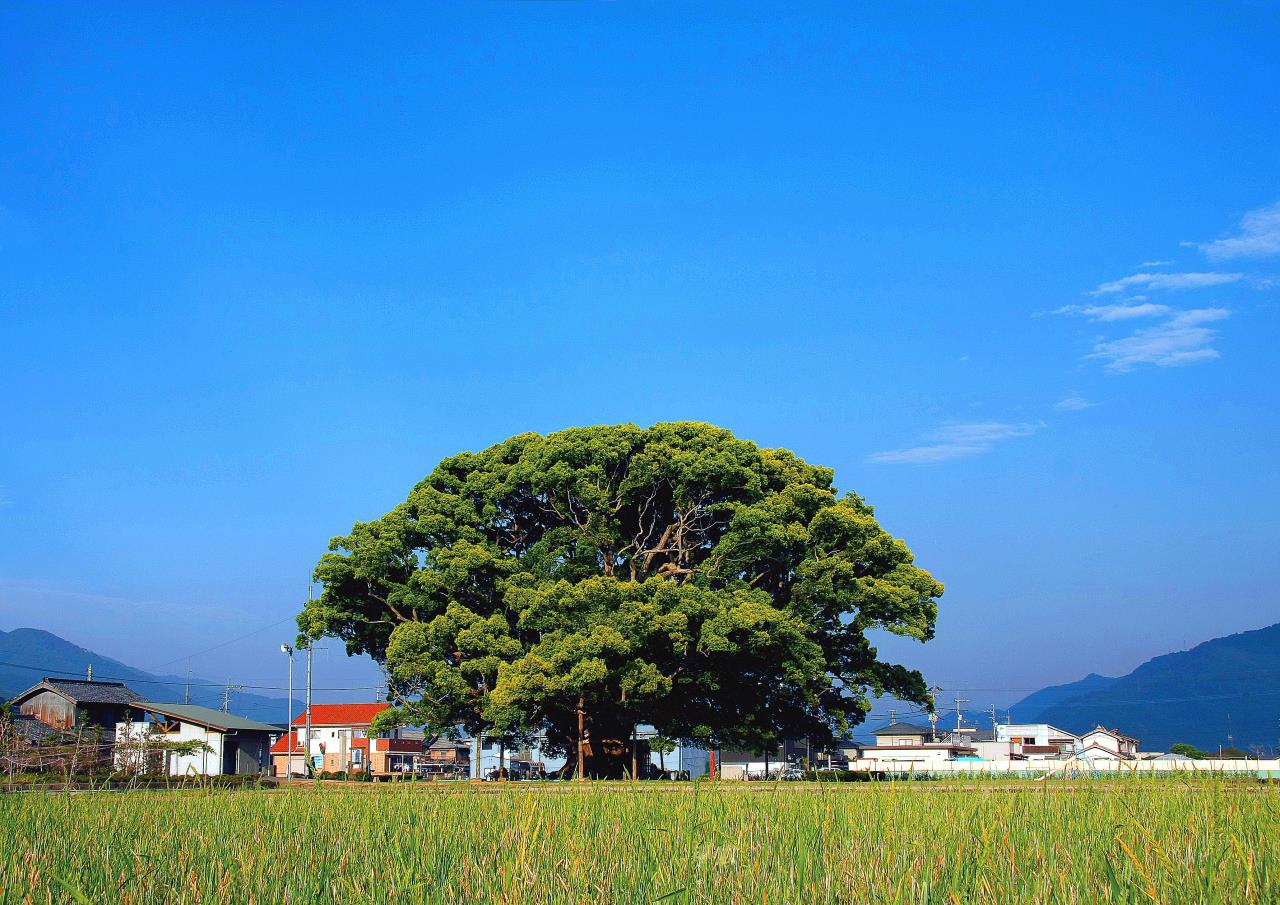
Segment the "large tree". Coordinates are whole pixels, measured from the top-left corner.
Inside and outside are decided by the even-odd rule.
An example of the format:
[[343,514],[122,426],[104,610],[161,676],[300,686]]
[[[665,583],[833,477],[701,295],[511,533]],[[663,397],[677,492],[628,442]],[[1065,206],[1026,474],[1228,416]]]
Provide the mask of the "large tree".
[[879,528],[870,506],[854,493],[836,494],[832,470],[808,464],[784,449],[764,449],[707,423],[676,422],[643,429],[630,425],[577,428],[546,435],[521,434],[486,450],[448,457],[392,511],[333,540],[314,573],[324,590],[298,617],[304,637],[342,637],[350,654],[367,653],[386,665],[394,709],[387,718],[445,733],[457,727],[518,738],[542,733],[547,749],[567,755],[571,769],[580,748],[591,775],[616,775],[627,761],[625,743],[636,724],[651,724],[664,736],[759,750],[787,736],[829,741],[864,719],[874,694],[927,704],[928,693],[920,673],[880,660],[866,633],[874,628],[925,641],[933,636],[941,585],[917,565],[905,544]]

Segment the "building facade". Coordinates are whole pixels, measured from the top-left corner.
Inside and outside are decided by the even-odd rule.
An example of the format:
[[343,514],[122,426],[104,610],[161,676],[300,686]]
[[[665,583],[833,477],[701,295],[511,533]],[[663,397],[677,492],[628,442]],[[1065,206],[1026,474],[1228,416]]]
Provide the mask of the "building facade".
[[282,732],[281,728],[197,705],[153,702],[135,702],[130,707],[130,717],[115,725],[115,766],[122,771],[136,773],[160,772],[173,776],[253,775],[266,773],[269,767],[269,750],[273,737]]
[[109,737],[118,722],[127,719],[130,705],[142,697],[122,682],[46,678],[15,697],[12,702],[22,716],[29,717],[57,730],[68,730],[79,727],[99,729]]
[[380,713],[390,708],[390,704],[380,702],[348,704],[312,704],[309,741],[306,712],[294,719],[291,732],[277,740],[271,749],[272,773],[277,776],[305,776],[312,772],[337,773],[369,773],[373,775],[393,775],[412,772],[415,758],[423,753],[425,745],[421,737],[413,737],[398,728],[376,735],[372,734],[372,721]]

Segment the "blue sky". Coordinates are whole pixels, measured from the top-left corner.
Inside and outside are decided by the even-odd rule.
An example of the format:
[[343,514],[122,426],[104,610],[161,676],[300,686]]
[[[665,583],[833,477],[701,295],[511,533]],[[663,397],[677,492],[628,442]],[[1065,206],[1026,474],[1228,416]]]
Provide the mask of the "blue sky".
[[[1127,670],[1151,655],[1279,620],[1276,338],[1280,311],[1280,5],[1264,4],[870,9],[848,5],[484,4],[397,9],[375,16],[338,7],[8,4],[0,17],[0,629],[34,624],[136,665],[260,683],[283,677],[279,645],[327,538],[389,509],[443,456],[530,430],[619,421],[706,420],[835,468],[839,485],[862,493],[948,587],[935,643],[884,645],[941,683],[1005,702],[1046,683]],[[329,653],[316,683],[370,685],[372,669]]]

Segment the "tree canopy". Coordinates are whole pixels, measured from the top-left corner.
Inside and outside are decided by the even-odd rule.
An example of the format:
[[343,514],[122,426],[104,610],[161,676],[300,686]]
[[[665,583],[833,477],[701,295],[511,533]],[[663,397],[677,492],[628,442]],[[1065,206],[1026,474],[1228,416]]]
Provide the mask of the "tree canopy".
[[713,425],[677,421],[644,429],[631,425],[576,428],[545,435],[525,433],[483,451],[446,458],[391,512],[333,539],[314,572],[324,591],[297,618],[303,637],[341,637],[351,654],[368,653],[386,666],[394,708],[383,719],[424,726],[435,732],[492,732],[512,738],[543,734],[548,750],[568,755],[583,745],[588,772],[604,774],[636,724],[651,724],[664,736],[759,750],[787,736],[829,741],[863,719],[875,694],[926,704],[929,697],[920,673],[881,660],[866,634],[875,628],[926,642],[933,634],[941,585],[917,565],[905,544],[879,528],[870,506],[854,493],[837,494],[830,469],[808,464],[785,449],[763,449]]

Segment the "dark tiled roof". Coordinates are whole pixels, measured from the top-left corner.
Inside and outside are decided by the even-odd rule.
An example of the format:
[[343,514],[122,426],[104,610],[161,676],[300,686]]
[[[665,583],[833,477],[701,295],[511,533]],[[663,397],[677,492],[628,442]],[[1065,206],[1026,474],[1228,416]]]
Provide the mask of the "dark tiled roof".
[[121,682],[110,682],[62,679],[46,677],[37,685],[18,697],[24,698],[40,690],[52,690],[62,695],[77,705],[86,704],[127,704],[141,700],[141,696]]
[[460,749],[469,750],[469,745],[465,742],[457,741],[442,737],[436,737],[428,747],[431,750],[441,750]]
[[939,735],[945,735],[948,740],[962,743],[983,742],[991,742],[996,740],[996,734],[994,729],[973,729],[965,731],[957,732],[953,730],[946,730]]
[[896,722],[875,731],[872,734],[877,736],[882,735],[931,735],[932,731],[930,728],[914,724],[903,722]]
[[32,743],[40,743],[51,739],[60,734],[58,730],[30,716],[18,714],[12,717],[14,728],[21,737]]

